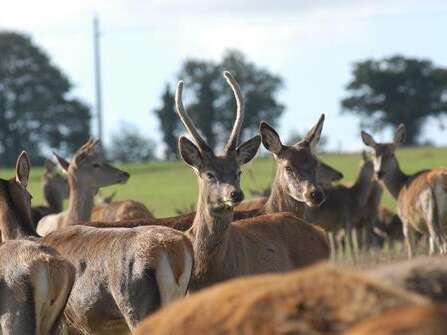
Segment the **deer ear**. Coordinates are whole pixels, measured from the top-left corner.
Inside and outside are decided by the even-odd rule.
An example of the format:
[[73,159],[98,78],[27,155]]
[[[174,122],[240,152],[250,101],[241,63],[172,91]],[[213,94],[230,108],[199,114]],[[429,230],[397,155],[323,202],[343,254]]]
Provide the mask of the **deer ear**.
[[267,122],[263,121],[262,121],[260,125],[260,129],[261,139],[264,146],[267,150],[276,155],[278,155],[281,151],[283,149],[283,145],[278,134]]
[[396,147],[400,145],[404,142],[406,136],[406,132],[404,124],[401,124],[397,127],[396,132],[394,138],[394,144]]
[[179,137],[178,147],[181,158],[185,161],[184,162],[194,168],[199,169],[203,166],[203,160],[199,150],[189,139],[183,136]]
[[324,122],[325,118],[325,114],[322,114],[319,119],[316,125],[310,129],[306,135],[304,136],[303,141],[308,143],[310,147],[311,151],[315,151],[316,148],[320,140],[321,135]]
[[239,165],[243,165],[246,164],[254,158],[259,148],[261,141],[261,136],[257,135],[242,144],[236,149],[237,159]]
[[370,134],[362,130],[361,133],[361,137],[364,144],[370,147],[374,148],[378,145],[377,144],[373,138]]
[[30,166],[30,161],[28,156],[26,152],[22,150],[22,152],[19,156],[16,163],[16,181],[22,185],[26,188],[28,184],[31,165]]
[[322,162],[318,165],[317,172],[317,179],[320,183],[325,184],[335,182],[340,180],[344,177],[343,173],[342,173],[326,164]]
[[70,163],[66,160],[57,154],[53,152],[53,154],[55,157],[59,165],[64,172],[67,173],[69,168]]

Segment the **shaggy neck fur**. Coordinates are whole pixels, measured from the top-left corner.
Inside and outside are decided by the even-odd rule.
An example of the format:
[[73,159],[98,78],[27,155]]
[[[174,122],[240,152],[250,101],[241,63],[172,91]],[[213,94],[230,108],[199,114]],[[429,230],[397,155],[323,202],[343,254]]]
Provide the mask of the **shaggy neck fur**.
[[197,211],[192,225],[187,233],[190,238],[193,245],[194,255],[194,266],[192,283],[192,287],[199,288],[207,285],[205,282],[216,275],[219,270],[217,267],[225,261],[223,260],[226,250],[230,225],[233,220],[233,209],[223,213],[216,214],[212,212],[207,201],[207,196],[200,192],[197,207]]

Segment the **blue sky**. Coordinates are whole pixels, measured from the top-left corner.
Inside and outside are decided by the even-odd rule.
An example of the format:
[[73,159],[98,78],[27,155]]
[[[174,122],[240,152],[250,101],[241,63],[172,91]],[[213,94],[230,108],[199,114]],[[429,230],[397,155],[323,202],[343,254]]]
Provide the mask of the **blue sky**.
[[[134,124],[143,132],[159,142],[160,137],[158,121],[150,111],[160,103],[160,95],[167,80],[175,84],[175,76],[186,57],[219,59],[225,49],[234,48],[243,51],[249,59],[281,75],[285,81],[285,87],[278,98],[288,107],[280,122],[280,133],[286,139],[293,130],[303,131],[316,122],[320,113],[326,113],[325,133],[329,139],[329,147],[333,149],[356,150],[362,147],[359,137],[359,120],[351,115],[340,114],[340,100],[346,93],[344,89],[350,78],[353,62],[369,58],[379,58],[399,53],[407,56],[429,58],[437,65],[447,67],[447,1],[388,0],[362,1],[284,0],[280,1],[254,0],[235,1],[173,0],[139,1],[134,0],[72,1],[9,1],[1,0],[0,27],[25,32],[50,55],[54,63],[67,73],[75,86],[73,93],[94,107],[92,20],[94,13],[99,13],[103,35],[101,39],[103,91],[106,143],[123,122]],[[439,123],[432,121],[425,126],[424,136],[439,145],[447,145],[447,131],[439,129]],[[390,135],[389,130],[376,135],[386,140]]]

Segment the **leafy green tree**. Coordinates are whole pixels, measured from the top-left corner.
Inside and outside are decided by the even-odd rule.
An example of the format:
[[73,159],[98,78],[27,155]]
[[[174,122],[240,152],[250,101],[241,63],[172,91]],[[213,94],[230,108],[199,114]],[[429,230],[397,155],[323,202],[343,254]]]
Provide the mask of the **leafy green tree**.
[[281,78],[247,60],[241,52],[231,50],[226,52],[220,62],[216,62],[191,59],[184,63],[178,77],[185,81],[184,95],[186,108],[197,126],[212,148],[223,145],[233,125],[236,107],[233,93],[222,76],[224,70],[230,71],[239,83],[245,99],[245,116],[241,137],[248,137],[258,132],[259,122],[264,119],[274,125],[284,110],[284,106],[277,101],[276,95],[281,88],[283,83]]
[[88,139],[90,134],[90,112],[88,107],[80,101],[68,95],[72,87],[66,76],[56,67],[51,63],[47,55],[40,49],[26,36],[14,32],[0,31],[0,166],[11,166],[15,164],[16,157],[21,150],[27,150],[33,163],[43,163],[42,150],[50,148],[67,155],[74,151]]
[[156,145],[153,140],[141,134],[137,127],[127,123],[123,123],[118,131],[112,135],[112,141],[108,151],[108,156],[114,161],[123,163],[134,162],[143,162],[155,160],[155,151]]
[[436,67],[431,61],[422,59],[406,58],[401,55],[379,60],[368,60],[354,64],[352,81],[348,84],[347,89],[351,95],[342,100],[341,104],[344,111],[353,113],[361,117],[362,127],[368,128],[374,131],[380,130],[388,126],[396,127],[401,123],[405,124],[407,131],[406,145],[413,145],[417,143],[424,123],[428,117],[438,117],[442,114],[447,112],[447,69]]
[[176,159],[177,155],[177,133],[179,126],[179,119],[175,111],[175,96],[171,89],[169,84],[167,84],[164,91],[162,95],[162,105],[153,111],[158,117],[160,124],[160,130],[162,131],[163,141],[166,147],[165,150],[165,159],[170,160]]

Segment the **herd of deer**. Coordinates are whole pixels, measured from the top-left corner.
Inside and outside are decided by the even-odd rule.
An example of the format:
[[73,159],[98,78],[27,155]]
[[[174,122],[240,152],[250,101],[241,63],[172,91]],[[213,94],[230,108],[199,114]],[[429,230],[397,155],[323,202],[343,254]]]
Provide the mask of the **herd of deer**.
[[[217,155],[202,137],[182,105],[183,82],[179,82],[175,96],[178,115],[193,141],[181,136],[178,145],[181,158],[197,175],[199,190],[196,211],[169,218],[155,219],[144,205],[135,201],[106,201],[95,206],[95,196],[101,187],[126,182],[130,175],[106,163],[97,149],[97,141],[90,141],[78,150],[69,162],[56,155],[59,165],[67,175],[68,184],[51,163],[46,164],[43,179],[43,189],[47,204],[31,208],[31,196],[27,190],[31,164],[25,151],[18,157],[15,176],[9,180],[0,179],[0,318],[1,334],[184,334],[447,334],[447,310],[442,306],[447,300],[447,263],[442,256],[420,258],[364,271],[350,269],[328,261],[329,256],[344,246],[338,235],[343,231],[352,256],[367,244],[369,233],[378,230],[387,235],[387,229],[377,225],[383,184],[397,201],[397,208],[410,259],[413,255],[415,231],[429,236],[429,254],[447,253],[447,169],[433,169],[406,176],[400,168],[394,151],[404,141],[405,129],[400,125],[392,143],[377,143],[370,134],[362,132],[363,142],[374,150],[372,161],[365,156],[356,182],[350,187],[332,184],[344,177],[341,173],[319,160],[315,153],[323,127],[324,115],[297,144],[285,145],[276,131],[267,122],[261,122],[259,135],[239,144],[239,137],[244,116],[243,98],[238,84],[228,71],[223,74],[234,93],[237,107],[236,119],[222,155]],[[269,196],[245,202],[240,185],[241,167],[254,158],[261,143],[275,158],[276,172]],[[63,200],[68,197],[68,208],[62,212]]]

